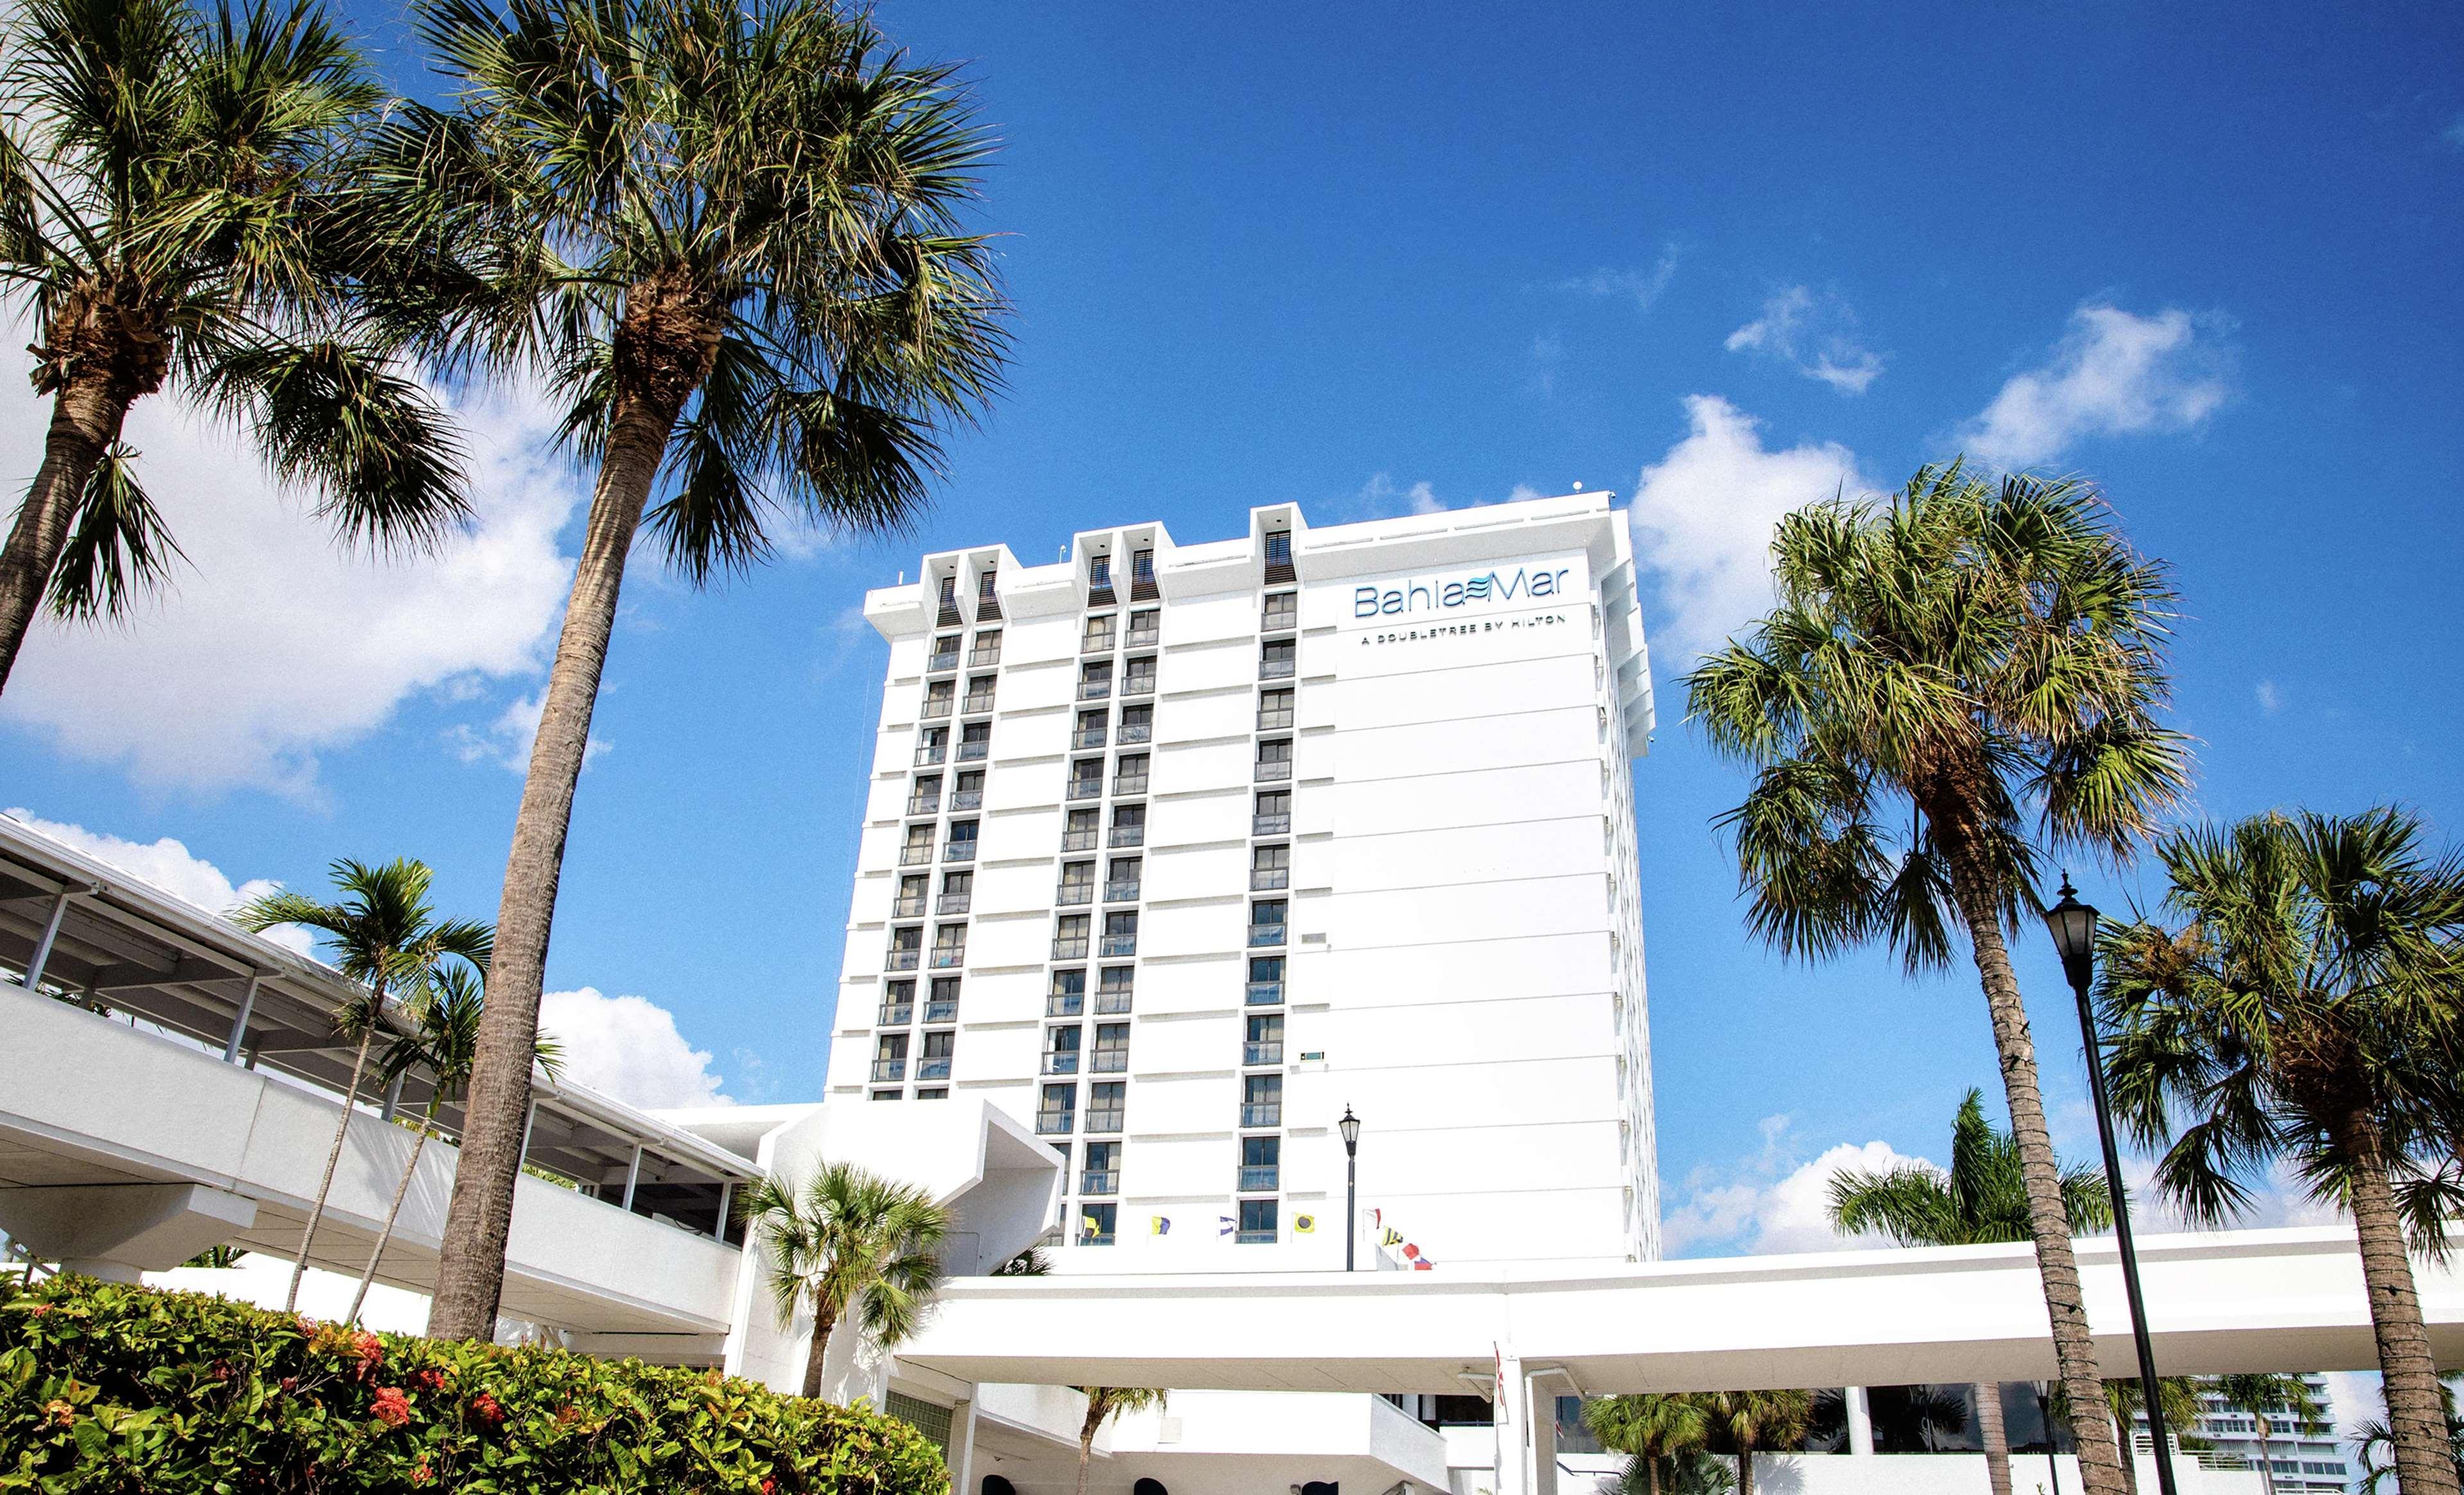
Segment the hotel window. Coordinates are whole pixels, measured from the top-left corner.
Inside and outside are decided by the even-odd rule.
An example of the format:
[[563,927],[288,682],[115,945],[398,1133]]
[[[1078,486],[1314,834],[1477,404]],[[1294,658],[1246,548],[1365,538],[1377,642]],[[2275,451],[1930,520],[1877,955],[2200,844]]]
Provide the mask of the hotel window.
[[1253,947],[1279,947],[1287,944],[1287,905],[1285,900],[1262,900],[1252,905],[1248,936],[1248,943]]
[[886,967],[890,971],[912,971],[917,969],[922,944],[922,931],[920,925],[892,928]]
[[1064,852],[1094,849],[1098,843],[1100,811],[1091,808],[1070,810],[1067,814],[1062,846]]
[[1278,1240],[1278,1200],[1271,1198],[1241,1200],[1239,1204],[1239,1225],[1236,1242],[1241,1244],[1272,1244]]
[[1240,1125],[1244,1128],[1264,1128],[1280,1126],[1283,1078],[1279,1073],[1244,1076],[1243,1083],[1243,1098]]
[[1068,914],[1058,917],[1053,947],[1053,958],[1059,960],[1087,958],[1089,949],[1090,916],[1086,914]]
[[957,758],[959,762],[981,761],[988,758],[991,722],[977,721],[962,724]]
[[1259,781],[1272,781],[1287,780],[1292,777],[1294,744],[1289,738],[1260,741],[1257,747],[1254,779]]
[[1295,691],[1289,688],[1265,690],[1261,695],[1257,723],[1259,730],[1290,729],[1294,724]]
[[1095,1009],[1099,1015],[1113,1015],[1126,1014],[1132,1010],[1134,981],[1133,967],[1114,966],[1102,969]]
[[892,918],[920,918],[924,915],[930,877],[924,874],[908,874],[900,878],[891,914]]
[[997,676],[975,676],[969,680],[967,693],[962,703],[962,709],[966,714],[979,715],[991,712],[994,708],[995,688]]
[[1080,1204],[1079,1242],[1080,1245],[1098,1246],[1114,1244],[1116,1239],[1117,1204],[1111,1202],[1089,1202]]
[[908,815],[931,815],[938,812],[943,780],[939,774],[918,775],[913,784],[907,809]]
[[1037,1119],[1036,1131],[1041,1134],[1067,1135],[1075,1131],[1075,1082],[1044,1086]]
[[1108,712],[1100,709],[1079,712],[1075,730],[1070,745],[1077,750],[1102,749],[1107,743]]
[[1253,816],[1253,835],[1265,836],[1289,834],[1291,829],[1291,790],[1262,790],[1255,795],[1255,812]]
[[1143,753],[1122,754],[1118,759],[1113,790],[1116,795],[1142,795],[1148,791],[1150,755]]
[[1285,1020],[1282,1015],[1252,1015],[1247,1019],[1243,1051],[1243,1065],[1250,1066],[1276,1066],[1283,1062],[1283,1036]]
[[933,858],[934,828],[930,824],[908,825],[901,850],[900,861],[902,867],[928,864]]
[[1082,653],[1109,653],[1114,646],[1116,637],[1116,617],[1111,613],[1087,618],[1082,638]]
[[957,583],[954,575],[940,579],[938,602],[941,614],[940,622],[945,625],[957,624],[960,621],[957,614]]
[[927,665],[928,671],[936,671],[956,669],[957,665],[960,640],[958,635],[942,635],[935,639]]
[[1143,805],[1122,805],[1114,807],[1109,846],[1115,849],[1140,846],[1144,845],[1144,829],[1147,808]]
[[1118,912],[1105,914],[1101,954],[1107,957],[1123,957],[1136,955],[1138,915],[1135,912]]
[[955,692],[955,682],[948,680],[929,681],[921,715],[927,719],[946,717],[951,715]]
[[1158,594],[1152,548],[1133,552],[1133,601],[1153,599]]
[[947,1087],[931,1087],[929,1088],[919,1088],[915,1092],[915,1098],[920,1101],[946,1100],[950,1094]]
[[1118,1133],[1125,1130],[1125,1105],[1126,1082],[1096,1082],[1090,1085],[1086,1130],[1089,1133]]
[[1143,743],[1152,740],[1154,707],[1150,704],[1122,706],[1117,741],[1124,745]]
[[912,979],[887,981],[878,1018],[879,1026],[902,1026],[913,1022],[915,982]]
[[1054,970],[1047,999],[1046,1017],[1074,1018],[1083,1014],[1086,981],[1086,973],[1083,969]]
[[942,858],[946,862],[972,861],[976,855],[979,823],[970,820],[952,822],[949,827],[949,836]]
[[1091,1073],[1126,1073],[1131,1026],[1126,1022],[1097,1023],[1090,1068]]
[[897,1089],[880,1089],[870,1092],[869,1100],[876,1102],[894,1102],[902,1099],[902,1092]]
[[1279,1005],[1284,1002],[1285,960],[1284,956],[1259,956],[1250,958],[1245,999],[1248,1005]]
[[931,979],[929,997],[924,1014],[924,1022],[928,1023],[943,1023],[955,1022],[957,1016],[961,978],[957,977],[937,977]]
[[1094,894],[1094,863],[1090,861],[1064,863],[1056,896],[1059,906],[1072,906],[1091,904]]
[[996,586],[997,571],[990,567],[979,574],[978,619],[1000,616]]
[[1122,1143],[1115,1141],[1100,1141],[1087,1143],[1079,1191],[1082,1196],[1108,1196],[1119,1193],[1119,1171]]
[[952,871],[943,874],[942,890],[935,912],[942,915],[957,915],[968,913],[971,909],[973,871]]
[[1079,1073],[1083,1029],[1073,1026],[1047,1028],[1041,1071],[1047,1075],[1073,1075]]
[[1106,902],[1133,902],[1140,896],[1142,876],[1142,859],[1135,857],[1115,857],[1111,862],[1103,894]]
[[914,762],[919,766],[938,764],[945,760],[948,742],[948,729],[944,727],[923,728],[919,734]]
[[1296,673],[1296,640],[1283,639],[1266,642],[1262,646],[1260,674],[1261,679],[1292,678]]
[[1271,1192],[1279,1189],[1281,1137],[1274,1135],[1242,1137],[1241,1165],[1238,1185],[1238,1192]]
[[1110,661],[1092,661],[1083,664],[1077,698],[1083,701],[1101,700],[1111,697],[1112,682],[1112,667]]
[[1263,632],[1292,631],[1297,626],[1297,595],[1294,591],[1268,595],[1265,600],[1262,627]]
[[982,668],[996,666],[1000,663],[1002,649],[1002,634],[1001,629],[988,629],[977,632],[968,661],[970,668]]
[[1099,554],[1089,557],[1089,587],[1090,591],[1110,592],[1112,586],[1110,554]]
[[1159,641],[1159,609],[1148,608],[1132,613],[1126,641],[1130,648],[1153,647]]
[[965,924],[945,924],[936,929],[931,963],[935,969],[954,969],[963,965],[965,956],[966,928]]
[[1265,578],[1269,583],[1294,581],[1294,573],[1291,539],[1288,531],[1267,532],[1264,537]]
[[1067,797],[1072,800],[1099,799],[1102,789],[1103,760],[1099,758],[1073,760],[1067,789]]
[[1254,848],[1250,883],[1252,890],[1283,890],[1288,887],[1291,848],[1286,845],[1259,846]]
[[940,1080],[945,1082],[951,1078],[957,1034],[952,1029],[925,1032],[914,1076],[919,1081]]
[[953,811],[976,810],[981,808],[985,771],[979,769],[957,773],[954,783],[950,806]]
[[898,1033],[879,1035],[876,1040],[876,1050],[871,1068],[871,1080],[876,1083],[894,1083],[903,1081],[909,1046],[909,1034]]
[[1123,696],[1144,696],[1153,694],[1155,689],[1157,662],[1153,656],[1132,658],[1126,661],[1122,693]]

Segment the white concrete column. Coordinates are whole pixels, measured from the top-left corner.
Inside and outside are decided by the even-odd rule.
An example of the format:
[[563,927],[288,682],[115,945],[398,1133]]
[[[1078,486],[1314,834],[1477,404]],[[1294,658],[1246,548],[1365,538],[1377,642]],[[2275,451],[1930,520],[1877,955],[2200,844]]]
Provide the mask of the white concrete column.
[[1859,1386],[1845,1387],[1844,1400],[1850,1454],[1856,1456],[1872,1456],[1874,1452],[1873,1435],[1866,1389]]
[[1520,1356],[1509,1347],[1498,1346],[1492,1418],[1495,1452],[1493,1495],[1533,1495],[1531,1474],[1531,1443],[1529,1426],[1529,1390]]
[[1555,1406],[1553,1377],[1542,1377],[1527,1383],[1526,1403],[1529,1411],[1529,1426],[1532,1450],[1532,1495],[1558,1495]]
[[952,1477],[952,1495],[971,1495],[974,1489],[973,1458],[977,1419],[976,1401],[972,1396],[957,1403],[952,1410],[947,1463]]

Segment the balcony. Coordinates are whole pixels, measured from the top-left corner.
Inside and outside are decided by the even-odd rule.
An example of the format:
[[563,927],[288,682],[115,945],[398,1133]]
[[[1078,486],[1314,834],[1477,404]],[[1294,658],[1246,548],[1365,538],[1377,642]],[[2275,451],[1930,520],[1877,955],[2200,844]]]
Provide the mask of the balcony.
[[1068,800],[1073,801],[1094,800],[1100,798],[1102,790],[1102,780],[1073,780],[1068,782],[1067,791]]
[[987,759],[989,746],[988,739],[961,741],[957,751],[957,760],[961,762],[979,761]]
[[1101,725],[1093,727],[1077,729],[1073,734],[1070,746],[1075,750],[1100,749],[1107,745],[1107,729]]
[[877,1059],[871,1064],[871,1083],[896,1083],[904,1080],[906,1062],[903,1058],[891,1059]]
[[935,814],[939,808],[939,799],[937,790],[932,793],[913,795],[907,804],[905,813],[910,816],[920,816]]
[[1082,1172],[1079,1190],[1080,1196],[1111,1196],[1118,1193],[1118,1170],[1086,1170]]
[[1143,823],[1132,825],[1114,825],[1110,837],[1109,846],[1113,849],[1141,847],[1144,843]]
[[1092,902],[1094,886],[1091,882],[1060,884],[1056,893],[1056,904],[1064,907],[1088,905]]
[[1127,677],[1120,692],[1124,698],[1145,697],[1153,694],[1155,688],[1155,676],[1151,673],[1133,673]]
[[1089,954],[1089,940],[1086,935],[1072,936],[1056,936],[1053,942],[1052,958],[1056,960],[1086,959]]
[[1287,679],[1296,676],[1296,659],[1290,657],[1273,658],[1261,659],[1259,678],[1263,680]]
[[1244,1128],[1267,1128],[1281,1126],[1281,1107],[1279,1101],[1267,1103],[1250,1103],[1242,1105],[1240,1125]]
[[914,760],[916,766],[941,765],[946,760],[946,743],[921,743],[917,748]]
[[1288,812],[1281,813],[1253,815],[1252,836],[1275,836],[1289,835],[1291,826],[1291,819]]
[[1140,897],[1141,882],[1137,880],[1109,881],[1104,885],[1104,899],[1107,903],[1134,902]]
[[1088,1112],[1086,1131],[1089,1134],[1119,1133],[1124,1129],[1125,1108],[1105,1108],[1092,1110]]
[[1109,678],[1081,680],[1076,698],[1081,701],[1097,701],[1110,699],[1111,693],[1111,683]]
[[921,953],[918,948],[893,948],[888,953],[885,969],[891,972],[913,971],[917,970]]
[[1261,631],[1268,633],[1293,631],[1297,627],[1297,608],[1269,608],[1262,614]]
[[976,647],[968,656],[969,668],[989,668],[998,666],[1001,656],[1001,643],[997,640],[988,645]]
[[1116,796],[1143,796],[1148,792],[1150,776],[1145,774],[1132,775],[1116,775],[1113,780],[1112,792]]
[[936,913],[943,915],[962,915],[971,912],[972,892],[958,892],[941,894],[936,903]]
[[951,1078],[952,1059],[947,1056],[935,1057],[928,1056],[917,1062],[916,1078],[919,1082],[934,1081],[946,1081]]
[[1077,1050],[1066,1051],[1047,1051],[1043,1055],[1042,1073],[1047,1075],[1074,1075],[1079,1072],[1080,1055]]
[[959,655],[955,647],[947,650],[935,652],[929,655],[927,665],[927,672],[936,672],[954,670],[957,667]]
[[928,1023],[946,1023],[955,1022],[957,1016],[958,1002],[955,999],[928,1000],[925,1006],[924,1021]]
[[1250,1193],[1269,1193],[1279,1190],[1279,1165],[1244,1165],[1239,1169],[1238,1192]]
[[1280,1041],[1272,1042],[1254,1042],[1244,1044],[1243,1065],[1248,1066],[1274,1066],[1283,1064],[1284,1045]]
[[1082,1016],[1084,1008],[1084,993],[1049,993],[1047,997],[1046,1016],[1056,1018],[1074,1018]]
[[1036,1132],[1045,1135],[1066,1135],[1074,1132],[1074,1112],[1070,1110],[1039,1110],[1036,1121]]
[[1287,925],[1278,924],[1253,924],[1249,927],[1247,944],[1252,948],[1283,947],[1287,942]]
[[971,862],[976,858],[977,842],[972,839],[954,840],[945,846],[942,859],[946,863],[960,863]]
[[893,918],[911,919],[923,917],[927,899],[921,892],[911,894],[901,894],[895,898],[891,913]]
[[1127,1049],[1099,1049],[1093,1053],[1089,1072],[1097,1074],[1118,1074],[1127,1073]]
[[1088,635],[1082,643],[1081,654],[1108,654],[1114,649],[1114,635],[1109,631],[1099,633]]
[[1284,989],[1285,983],[1280,980],[1267,981],[1251,981],[1246,984],[1246,1005],[1282,1005],[1285,1000]]
[[1252,868],[1250,880],[1250,890],[1274,890],[1287,889],[1289,884],[1289,868]]
[[944,719],[952,715],[953,703],[948,697],[926,700],[920,714],[922,719],[927,720]]
[[1108,958],[1133,956],[1136,954],[1137,936],[1133,934],[1108,934],[1101,938],[1101,956]]
[[914,1010],[913,1002],[884,1002],[880,1007],[877,1022],[878,1026],[904,1026],[913,1022]]
[[983,794],[980,789],[955,790],[951,797],[950,808],[954,811],[966,811],[981,809]]
[[957,969],[963,966],[965,957],[964,945],[948,946],[936,944],[932,953],[932,968],[938,970]]
[[1280,781],[1288,780],[1292,775],[1292,762],[1288,758],[1271,760],[1261,759],[1255,765],[1253,780],[1259,782]]
[[1065,852],[1092,850],[1098,846],[1099,832],[1093,828],[1065,830],[1062,848]]
[[1237,1232],[1235,1242],[1239,1244],[1274,1244],[1278,1239],[1277,1231],[1270,1229],[1265,1230],[1242,1230]]
[[1257,727],[1259,731],[1290,730],[1294,727],[1295,710],[1290,708],[1276,709],[1263,709],[1258,713]]
[[933,861],[933,847],[929,841],[908,843],[902,846],[900,860],[901,867],[928,865]]
[[1097,995],[1095,1012],[1099,1015],[1119,1015],[1131,1012],[1133,993],[1130,988],[1117,987],[1101,989]]
[[1152,721],[1132,722],[1125,720],[1119,728],[1118,740],[1123,745],[1149,743],[1153,738]]
[[994,709],[995,694],[990,692],[970,693],[962,699],[961,712],[966,715],[981,715],[991,713]]

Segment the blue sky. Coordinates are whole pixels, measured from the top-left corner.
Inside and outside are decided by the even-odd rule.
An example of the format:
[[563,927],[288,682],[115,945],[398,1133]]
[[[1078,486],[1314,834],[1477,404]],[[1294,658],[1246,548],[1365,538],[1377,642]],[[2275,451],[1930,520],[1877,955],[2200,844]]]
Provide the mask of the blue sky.
[[[1045,560],[1077,528],[1159,517],[1183,539],[1234,534],[1249,505],[1296,499],[1319,521],[1585,485],[1637,496],[1663,697],[1658,747],[1638,766],[1663,1176],[1678,1246],[1693,1253],[1807,1244],[1801,1170],[1836,1146],[1938,1154],[1957,1095],[1994,1074],[1973,979],[1906,983],[1880,957],[1791,968],[1748,944],[1712,818],[1742,787],[1687,735],[1670,677],[1752,607],[1770,516],[1841,482],[1888,482],[1958,449],[2094,474],[2143,546],[2180,568],[2179,722],[2201,739],[2203,812],[2403,800],[2464,832],[2456,732],[2464,331],[2464,20],[2453,9],[2299,5],[1800,7],[1048,7],[891,1],[882,22],[921,57],[965,59],[1005,144],[984,194],[1019,315],[1010,390],[982,430],[952,441],[952,473],[919,536],[899,544],[814,540],[755,579],[697,596],[642,563],[630,581],[567,863],[549,984],[643,1001],[569,1000],[611,1072],[645,1095],[791,1099],[818,1092],[882,652],[850,609],[926,550],[995,539]],[[114,633],[37,632],[0,709],[0,800],[48,821],[144,845],[120,854],[202,890],[264,877],[312,887],[334,855],[426,857],[455,912],[492,914],[518,782],[514,771],[577,538],[579,482],[536,448],[543,412],[520,395],[471,399],[487,519],[444,559],[416,567],[348,566],[222,447],[158,409],[132,429],[196,568],[155,614]],[[2064,1146],[2088,1149],[2065,994],[2041,941],[2021,952]],[[398,87],[428,88],[392,5],[350,9]],[[0,399],[0,464],[29,473],[42,412],[13,381]],[[2088,896],[2120,906],[2135,884],[2099,869]]]

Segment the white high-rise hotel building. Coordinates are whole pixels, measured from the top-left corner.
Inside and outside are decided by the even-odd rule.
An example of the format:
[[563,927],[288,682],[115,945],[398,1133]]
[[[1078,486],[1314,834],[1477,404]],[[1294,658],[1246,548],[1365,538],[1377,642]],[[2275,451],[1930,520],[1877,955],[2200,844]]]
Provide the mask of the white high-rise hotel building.
[[1001,546],[927,556],[916,582],[869,593],[866,612],[891,647],[831,1050],[830,1099],[913,1104],[975,1092],[1009,1110],[1068,1157],[1063,1240],[1111,1270],[1330,1262],[1344,1246],[1345,1159],[1336,1122],[1349,1106],[1366,1124],[1358,1157],[1363,1265],[1372,1260],[1369,1210],[1435,1262],[1653,1259],[1659,1219],[1630,758],[1645,751],[1653,711],[1627,532],[1605,494],[1576,495],[1312,530],[1293,505],[1256,509],[1242,538],[1183,545],[1153,523],[1079,534],[1060,562],[1026,566]]

